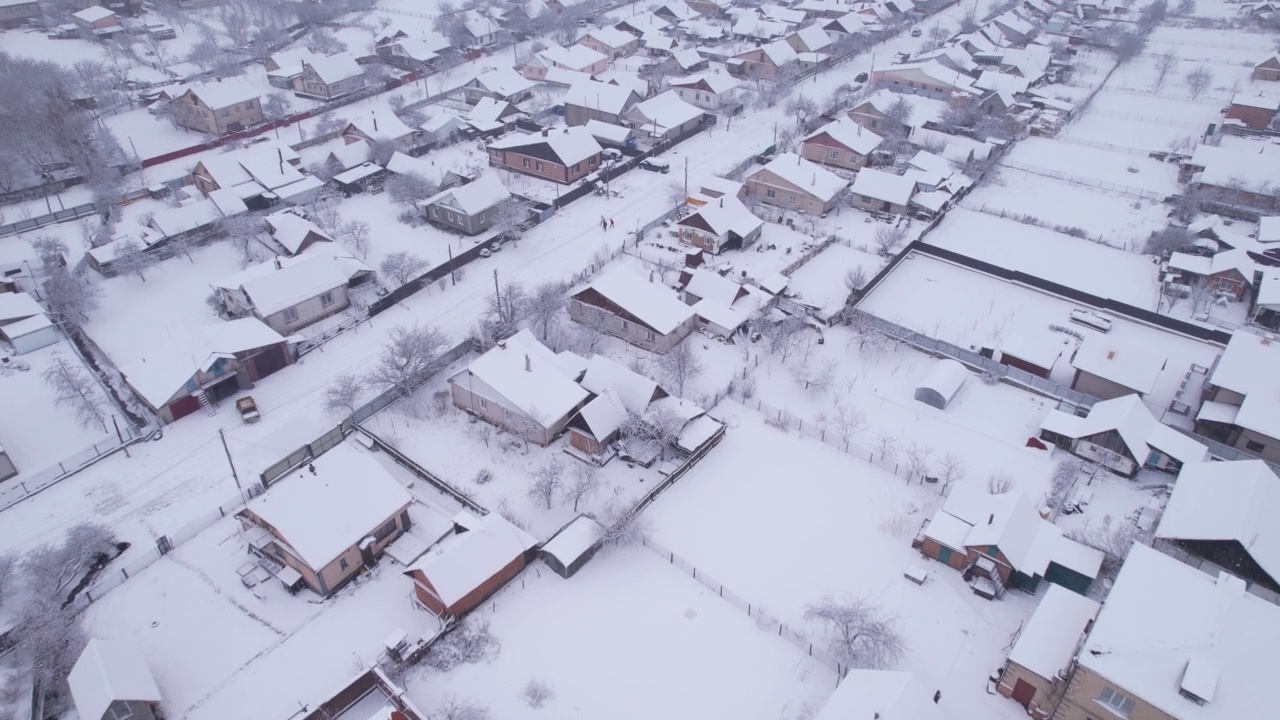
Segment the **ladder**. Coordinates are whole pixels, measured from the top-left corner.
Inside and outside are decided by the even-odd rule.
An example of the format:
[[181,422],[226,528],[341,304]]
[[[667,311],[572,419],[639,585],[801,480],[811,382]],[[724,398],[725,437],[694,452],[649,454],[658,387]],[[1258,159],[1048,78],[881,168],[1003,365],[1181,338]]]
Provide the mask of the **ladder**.
[[201,406],[210,417],[216,414],[216,407],[202,388],[192,394],[196,397]]

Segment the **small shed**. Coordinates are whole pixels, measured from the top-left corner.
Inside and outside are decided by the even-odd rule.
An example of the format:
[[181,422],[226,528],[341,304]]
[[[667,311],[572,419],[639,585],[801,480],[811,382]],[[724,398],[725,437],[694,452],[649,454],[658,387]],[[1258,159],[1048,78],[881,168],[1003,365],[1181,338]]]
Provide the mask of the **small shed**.
[[914,399],[937,408],[945,410],[947,406],[959,392],[968,376],[968,372],[964,365],[954,359],[944,358],[938,361],[915,390]]
[[546,565],[559,575],[568,579],[584,566],[602,547],[605,528],[597,521],[585,515],[580,514],[560,529],[539,551],[539,557]]
[[12,323],[0,327],[0,337],[10,342],[16,354],[21,355],[57,343],[60,339],[57,328],[45,314],[41,314]]
[[135,718],[139,720],[153,720],[157,715],[155,710],[162,697],[144,658],[138,650],[124,642],[94,639],[88,643],[68,676],[67,680],[80,720],[98,720],[124,718]]

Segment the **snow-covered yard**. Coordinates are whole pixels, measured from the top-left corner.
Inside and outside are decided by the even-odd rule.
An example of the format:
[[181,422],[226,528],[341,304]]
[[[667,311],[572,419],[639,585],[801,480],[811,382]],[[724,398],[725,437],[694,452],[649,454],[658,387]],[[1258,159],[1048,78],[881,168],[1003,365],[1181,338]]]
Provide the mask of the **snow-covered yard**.
[[[632,547],[603,552],[567,581],[537,562],[510,586],[483,607],[481,617],[502,644],[496,659],[486,663],[460,666],[446,674],[423,670],[406,681],[411,700],[428,712],[452,695],[486,704],[495,718],[615,718],[625,720],[660,717],[789,719],[811,717],[835,688],[835,674],[783,639],[757,628],[753,619],[646,548]],[[533,677],[553,687],[554,696],[541,711],[532,709],[519,696]]]

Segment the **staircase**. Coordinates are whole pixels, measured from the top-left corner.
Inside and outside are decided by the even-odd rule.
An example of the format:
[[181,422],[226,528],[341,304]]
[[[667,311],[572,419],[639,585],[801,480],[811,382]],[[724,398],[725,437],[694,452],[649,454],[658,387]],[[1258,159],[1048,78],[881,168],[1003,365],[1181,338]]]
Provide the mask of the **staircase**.
[[216,414],[216,407],[202,388],[192,394],[196,397],[201,406],[210,417]]
[[996,572],[992,573],[990,578],[996,589],[996,598],[998,599],[1003,598],[1006,592],[1006,589],[1001,579],[998,569]]

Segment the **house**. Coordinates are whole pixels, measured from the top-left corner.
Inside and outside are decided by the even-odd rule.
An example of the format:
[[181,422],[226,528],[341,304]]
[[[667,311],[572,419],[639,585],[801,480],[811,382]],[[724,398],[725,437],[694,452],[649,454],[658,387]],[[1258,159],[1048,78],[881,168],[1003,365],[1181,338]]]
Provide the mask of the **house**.
[[606,56],[610,61],[630,54],[638,50],[641,42],[640,37],[613,27],[605,27],[592,29],[578,40],[578,43]]
[[120,23],[118,15],[113,11],[99,5],[91,5],[72,14],[71,17],[77,26],[85,30],[94,31],[118,27]]
[[303,62],[315,60],[316,54],[305,48],[293,48],[270,55],[264,63],[264,67],[268,82],[271,86],[287,90],[301,90],[301,80],[303,72]]
[[744,249],[751,246],[761,235],[764,223],[757,217],[735,196],[717,198],[703,205],[677,222],[678,237],[682,243],[715,254],[732,249]]
[[1274,199],[1264,190],[1275,181],[1275,168],[1280,159],[1280,153],[1264,144],[1255,151],[1242,152],[1237,148],[1198,144],[1190,157],[1180,167],[1179,182],[1191,182],[1193,187],[1209,190],[1218,203],[1245,209],[1266,210],[1261,214],[1272,214]]
[[868,21],[862,16],[853,12],[846,12],[821,25],[833,42],[838,42],[845,38],[867,31]]
[[829,52],[833,41],[820,24],[813,24],[792,33],[785,38],[786,42],[798,53],[816,53],[825,51]]
[[1267,97],[1237,93],[1232,98],[1225,114],[1226,121],[1237,120],[1246,127],[1255,130],[1262,130],[1267,129],[1280,109],[1280,99],[1273,97]]
[[394,143],[399,150],[408,150],[414,147],[416,131],[404,123],[392,112],[379,115],[375,111],[352,118],[340,133],[346,144],[351,145],[362,141],[371,144],[386,141]]
[[[282,201],[294,204],[303,204],[313,199],[325,183],[317,177],[303,174],[299,169],[300,156],[282,141],[272,140],[204,158],[197,163],[190,176],[192,183],[215,203],[220,190],[241,201],[249,209],[264,209]],[[158,211],[152,219],[154,223],[162,213]]]
[[212,415],[216,410],[216,402],[253,387],[255,382],[291,364],[294,357],[284,337],[256,318],[245,318],[214,324],[171,339],[168,345],[143,349],[145,353],[139,359],[120,368],[124,380],[142,402],[158,415],[162,422],[171,423],[204,407]]
[[536,83],[524,78],[516,70],[506,67],[499,67],[480,74],[463,85],[464,101],[472,106],[485,96],[513,103],[518,103],[532,96]]
[[[943,101],[919,95],[900,94],[884,88],[876,91],[848,113],[848,118],[882,136],[898,135],[904,137],[911,135],[914,129],[919,128],[930,121],[938,119],[947,106]],[[900,102],[905,104],[911,111],[908,119],[904,120],[895,115],[898,119],[890,116]]]
[[916,192],[916,183],[913,178],[871,168],[864,168],[859,171],[851,189],[853,205],[869,212],[882,212],[905,216],[909,211],[909,206]]
[[1262,272],[1255,301],[1255,313],[1253,322],[1262,327],[1273,331],[1280,330],[1280,270],[1274,269],[1268,269]]
[[[330,697],[318,701],[302,708],[300,720],[380,720],[384,718],[391,720],[428,720],[428,716],[411,702],[403,689],[397,685],[376,664],[362,671],[345,686]],[[308,708],[314,708],[308,713]]]
[[747,194],[763,203],[812,215],[823,215],[835,208],[838,198],[848,183],[843,179],[793,153],[787,152],[780,154],[764,166],[748,174],[744,179]]
[[708,17],[713,17],[722,15],[733,6],[732,0],[685,0],[689,7],[703,16]]
[[1099,572],[1103,558],[1102,553],[1065,537],[1057,526],[1040,516],[1036,499],[1020,491],[991,496],[972,484],[954,483],[946,500],[921,531],[919,547],[923,554],[962,572],[975,589],[999,597],[1008,588],[1017,588],[1034,594],[1041,579],[1084,595]]
[[617,440],[620,432],[630,416],[643,416],[653,402],[669,396],[667,392],[654,381],[600,355],[595,355],[588,361],[580,385],[594,395],[569,422],[569,446],[598,463],[612,456],[607,454],[610,444]]
[[488,145],[489,164],[563,184],[570,184],[599,169],[603,149],[590,133],[582,127],[565,129],[555,133],[544,129],[541,134],[515,134],[504,137]]
[[1002,696],[1011,698],[1023,706],[1032,717],[1048,717],[1069,681],[1075,659],[1101,608],[1098,602],[1057,585],[1050,585],[1030,619],[1022,629],[1008,656],[996,689]]
[[708,72],[668,81],[668,87],[681,99],[697,107],[714,112],[722,108],[733,108],[739,105],[738,94],[739,82],[729,75],[717,72]]
[[805,137],[801,144],[801,156],[810,161],[856,171],[866,165],[870,156],[882,143],[882,137],[847,118],[839,118]]
[[317,56],[302,62],[302,73],[298,90],[299,94],[324,100],[332,100],[349,94],[362,88],[365,82],[364,71],[349,52],[341,52],[333,55],[323,57]]
[[285,210],[264,217],[269,233],[291,256],[298,255],[317,243],[334,241],[313,223],[294,212]]
[[629,128],[595,120],[589,120],[582,127],[603,146],[618,148],[634,148],[636,144],[636,133]]
[[1084,418],[1058,410],[1051,410],[1041,424],[1040,439],[1088,460],[1095,461],[1121,476],[1133,478],[1143,467],[1175,473],[1184,463],[1204,461],[1208,451],[1203,445],[1156,420],[1137,394],[1096,402]]
[[732,26],[733,37],[758,45],[783,38],[793,27],[785,22],[771,20],[752,14],[743,13],[738,15]]
[[415,599],[420,606],[442,619],[457,618],[476,608],[520,573],[534,556],[537,541],[527,533],[506,520],[497,511],[480,518],[465,514],[455,520],[459,532],[442,542],[404,573],[412,579]]
[[37,0],[0,0],[0,29],[12,29],[20,27],[40,17],[40,8]]
[[184,127],[197,131],[219,136],[237,132],[263,122],[259,90],[242,78],[227,78],[190,86],[181,94],[170,101],[175,122]]
[[1071,388],[1104,401],[1136,393],[1140,397],[1150,393],[1167,364],[1167,356],[1151,348],[1128,343],[1109,334],[1087,333],[1070,361],[1075,373]]
[[1280,55],[1272,55],[1272,56],[1254,66],[1252,73],[1252,78],[1256,80],[1280,81]]
[[647,80],[640,78],[637,72],[624,69],[612,69],[597,74],[592,78],[597,81],[630,89],[635,92],[643,99],[649,95],[650,85]]
[[786,41],[778,40],[767,45],[735,55],[728,62],[729,72],[742,77],[771,79],[777,77],[781,71],[792,68],[799,58],[794,50]]
[[669,142],[695,131],[703,124],[704,112],[699,108],[682,100],[673,89],[660,94],[636,104],[624,113],[625,122],[632,127],[638,136],[647,138],[654,143]]
[[305,327],[344,310],[349,306],[348,287],[352,280],[352,266],[363,266],[357,273],[357,281],[372,277],[372,270],[358,260],[344,254],[336,244],[333,251],[317,248],[307,253],[288,258],[279,258],[252,266],[212,284],[222,311],[232,317],[254,316],[282,335],[290,335]]
[[685,48],[673,52],[668,60],[669,66],[679,73],[690,73],[698,71],[705,71],[709,66],[709,61],[695,48]]
[[143,655],[133,646],[120,640],[90,639],[66,679],[79,717],[85,720],[155,720],[162,717],[159,706],[162,697]]
[[0,293],[0,337],[11,344],[16,354],[20,355],[57,343],[61,338],[58,329],[45,314],[42,307],[26,292],[17,292]]
[[1204,282],[1206,290],[1214,296],[1229,297],[1238,302],[1243,300],[1247,291],[1253,287],[1255,272],[1259,267],[1244,247],[1220,251],[1208,257],[1179,252],[1172,253],[1168,262],[1168,269],[1177,273],[1183,293],[1189,292],[1193,282]]
[[646,54],[652,57],[669,58],[681,47],[678,39],[670,35],[659,32],[652,32],[642,36],[642,46]]
[[681,0],[672,0],[674,1],[664,3],[653,9],[653,14],[673,24],[687,20],[692,20],[699,17],[700,13],[689,4]]
[[624,124],[623,117],[626,112],[643,98],[640,94],[629,88],[597,81],[592,79],[585,79],[574,83],[563,98],[566,124],[572,127],[583,125],[592,120],[618,125]]
[[1268,335],[1257,335],[1242,329],[1233,334],[1226,348],[1210,371],[1203,403],[1196,417],[1196,433],[1247,452],[1270,462],[1280,462],[1280,416],[1275,399],[1280,395],[1280,379],[1273,370],[1280,365],[1280,343]]
[[564,578],[570,578],[593,557],[603,545],[607,530],[593,518],[580,514],[555,533],[538,551],[538,557],[554,572]]
[[272,484],[267,492],[251,501],[237,515],[251,551],[277,569],[277,575],[288,588],[299,582],[323,597],[330,596],[362,572],[376,564],[384,549],[412,526],[408,510],[413,500],[403,486],[364,449],[344,442]]
[[811,720],[945,720],[948,716],[934,699],[934,693],[930,692],[911,671],[852,669],[845,674],[836,689]]
[[502,26],[493,19],[482,14],[476,10],[467,10],[462,13],[460,28],[464,37],[463,46],[469,48],[484,48],[496,44],[504,30]]
[[495,173],[481,176],[467,184],[446,189],[421,203],[427,220],[435,225],[459,231],[470,236],[482,233],[493,224],[497,206],[512,196]]
[[659,35],[671,25],[668,21],[651,12],[647,12],[627,16],[613,26],[617,29],[643,38],[647,35]]
[[589,399],[589,393],[577,384],[576,375],[571,366],[541,343],[526,329],[495,345],[464,369],[448,379],[453,404],[464,411],[544,447],[564,431],[570,419]]
[[520,72],[527,79],[540,81],[546,79],[548,70],[555,68],[594,75],[607,70],[609,57],[585,45],[578,44],[565,47],[553,46],[535,54],[521,66]]
[[0,482],[18,475],[18,470],[4,447],[0,444]]
[[889,89],[895,92],[922,95],[933,98],[945,100],[955,94],[976,95],[981,94],[973,85],[973,80],[962,73],[946,67],[936,60],[893,65],[873,71],[870,82],[873,87]]
[[634,345],[659,353],[665,353],[685,338],[693,329],[696,323],[696,315],[667,288],[648,282],[629,270],[619,267],[604,272],[581,289],[571,294],[569,308],[572,320],[620,338]]
[[1064,345],[1070,341],[1069,337],[1035,323],[1016,323],[1005,335],[998,349],[1000,353],[997,359],[1000,363],[1042,378],[1049,378],[1052,370],[1063,353]]
[[683,271],[680,276],[681,299],[694,310],[701,328],[724,338],[730,338],[747,325],[753,315],[771,300],[771,296],[746,283],[740,283],[709,270],[697,268]]
[[1063,700],[1053,717],[1068,720],[1116,716],[1132,718],[1176,718],[1180,720],[1223,720],[1266,716],[1273,702],[1275,677],[1280,670],[1280,656],[1273,650],[1280,642],[1280,607],[1247,593],[1243,581],[1223,573],[1216,577],[1139,544],[1134,544],[1079,655]]
[[1280,592],[1280,529],[1273,520],[1280,505],[1280,477],[1262,460],[1246,461],[1191,463],[1183,467],[1155,533],[1156,541],[1166,541],[1180,550],[1210,564],[1212,569],[1201,564],[1201,568],[1213,572],[1224,570],[1246,581],[1250,586],[1260,585],[1276,597]]

